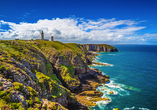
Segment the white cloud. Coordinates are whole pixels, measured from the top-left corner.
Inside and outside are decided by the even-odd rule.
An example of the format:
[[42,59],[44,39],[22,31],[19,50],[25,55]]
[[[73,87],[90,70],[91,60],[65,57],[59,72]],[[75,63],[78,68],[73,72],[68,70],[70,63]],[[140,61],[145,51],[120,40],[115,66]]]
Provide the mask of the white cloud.
[[149,36],[151,36],[147,34],[142,36],[140,36],[134,33],[147,27],[144,26],[135,26],[141,21],[137,22],[132,20],[118,20],[118,22],[115,18],[109,19],[99,19],[96,21],[92,20],[88,20],[81,18],[66,18],[62,19],[58,18],[50,20],[46,19],[37,21],[37,23],[26,23],[22,22],[18,24],[12,22],[0,21],[0,25],[7,24],[12,28],[4,32],[0,32],[0,39],[13,39],[17,38],[24,39],[38,39],[40,38],[40,34],[42,30],[44,31],[44,35],[46,39],[50,39],[50,36],[54,35],[55,40],[58,40],[62,42],[68,42],[87,43],[100,43],[104,42],[107,43],[117,42],[121,43],[128,42],[132,42],[137,41],[141,39],[141,41],[146,41],[142,39],[144,39]]

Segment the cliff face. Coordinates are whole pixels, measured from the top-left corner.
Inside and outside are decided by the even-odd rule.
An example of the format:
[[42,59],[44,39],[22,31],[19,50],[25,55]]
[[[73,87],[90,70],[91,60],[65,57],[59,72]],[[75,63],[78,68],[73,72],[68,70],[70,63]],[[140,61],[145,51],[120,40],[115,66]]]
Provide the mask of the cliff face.
[[84,48],[85,48],[89,51],[102,52],[118,52],[118,48],[117,50],[115,47],[105,44],[82,44]]
[[78,102],[73,93],[80,92],[86,90],[93,90],[92,84],[86,82],[87,79],[95,80],[100,83],[108,81],[105,76],[101,74],[99,70],[93,70],[88,67],[89,60],[87,56],[88,51],[86,46],[81,45],[73,43],[67,44],[62,43],[57,41],[53,42],[49,41],[44,41],[38,40],[34,41],[14,40],[7,41],[3,40],[0,43],[0,108],[3,109],[55,109],[60,110],[68,108],[69,109],[87,109],[86,105],[82,104]]

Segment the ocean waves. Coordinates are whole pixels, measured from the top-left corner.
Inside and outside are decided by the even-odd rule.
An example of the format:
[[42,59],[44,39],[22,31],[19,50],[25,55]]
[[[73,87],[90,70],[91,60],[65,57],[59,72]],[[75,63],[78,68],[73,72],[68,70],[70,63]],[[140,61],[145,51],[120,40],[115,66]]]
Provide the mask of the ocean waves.
[[[118,100],[117,99],[117,97],[124,97],[129,96],[131,91],[140,92],[140,90],[131,86],[128,86],[123,84],[117,83],[112,80],[110,82],[99,87],[97,87],[97,90],[103,93],[102,98],[107,98],[110,100],[100,101],[96,102],[97,106],[97,109],[94,110],[109,110],[113,109],[114,110],[114,108],[112,106],[108,107],[108,105],[112,105],[112,101]],[[125,107],[122,109],[127,110],[148,110],[150,109],[139,107],[140,108],[135,107],[127,108],[129,107]]]
[[132,106],[134,107],[129,108],[125,108],[122,110],[151,110],[147,108],[143,108]]
[[109,55],[117,55],[115,54],[106,54]]
[[97,88],[97,90],[103,93],[103,94],[102,98],[107,97],[111,98],[111,96],[116,95],[124,96],[129,95],[130,95],[129,91],[124,88],[123,89],[124,85],[113,82],[115,81],[110,81],[110,83],[105,84]]
[[[157,82],[156,84],[157,78],[157,68],[156,70],[157,65],[156,60],[157,62],[157,57],[153,57],[157,55],[157,53],[153,51],[154,52],[149,52],[149,49],[142,48],[144,47],[142,46],[117,46],[121,52],[113,53],[107,53],[109,52],[104,53],[100,53],[100,56],[98,56],[97,62],[106,62],[110,64],[113,64],[115,66],[97,66],[93,67],[98,69],[103,72],[104,75],[108,75],[110,78],[110,83],[108,83],[97,88],[97,90],[103,92],[103,96],[101,97],[108,97],[110,100],[110,102],[98,102],[98,106],[97,106],[91,109],[94,110],[112,110],[115,108],[119,108],[119,110],[156,110],[157,106],[156,102],[157,90]],[[153,50],[157,47],[155,46],[150,48]]]

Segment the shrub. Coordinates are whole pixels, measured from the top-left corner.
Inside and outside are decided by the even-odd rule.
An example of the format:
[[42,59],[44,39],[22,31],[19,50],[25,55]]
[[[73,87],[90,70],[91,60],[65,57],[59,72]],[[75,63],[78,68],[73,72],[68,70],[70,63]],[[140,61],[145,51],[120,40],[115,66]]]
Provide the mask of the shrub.
[[3,65],[0,65],[0,71],[4,71],[5,69]]
[[34,102],[39,104],[43,103],[38,99],[40,98],[36,97],[35,98]]
[[14,109],[18,109],[21,105],[21,103],[11,103],[11,108]]
[[19,91],[22,91],[23,89],[23,84],[18,82],[14,82],[13,84],[15,89]]
[[30,92],[31,96],[37,96],[37,92],[32,88],[33,87],[27,86],[28,91]]
[[26,101],[28,104],[28,106],[32,106],[33,105],[33,101],[31,100],[26,100]]
[[10,95],[11,95],[10,91],[0,91],[0,99],[4,99],[6,102],[10,102]]

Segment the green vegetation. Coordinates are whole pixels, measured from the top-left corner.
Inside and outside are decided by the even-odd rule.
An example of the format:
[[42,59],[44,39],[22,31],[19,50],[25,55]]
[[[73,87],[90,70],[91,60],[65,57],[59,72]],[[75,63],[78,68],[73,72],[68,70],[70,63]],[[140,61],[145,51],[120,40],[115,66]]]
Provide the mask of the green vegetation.
[[72,86],[76,86],[75,87],[80,85],[80,82],[76,79],[74,77],[72,73],[73,70],[73,66],[66,66],[62,64],[60,64],[61,74],[62,77],[66,82],[67,83]]
[[26,100],[26,101],[28,104],[28,106],[32,106],[33,104],[33,100]]
[[11,94],[9,90],[7,91],[3,90],[5,91],[0,91],[0,98],[6,101],[6,102],[10,102],[10,98]]
[[38,97],[35,97],[34,103],[42,104],[40,103],[42,103],[39,99]]
[[2,65],[0,65],[0,71],[2,71],[2,73],[5,69],[6,68]]
[[33,87],[27,86],[27,90],[29,91],[31,96],[37,96],[37,92],[32,88]]
[[2,99],[0,99],[0,108],[3,110],[7,108],[12,109],[24,110],[26,109],[22,108],[22,104],[20,103],[15,103],[11,102],[13,103],[9,102],[9,103]]
[[11,108],[9,109],[13,109],[24,110],[24,107],[23,109],[21,105],[23,104],[19,103],[12,102],[10,99],[11,94],[12,96],[11,91],[12,91],[10,88],[9,90],[5,91],[7,90],[1,91],[0,92],[0,107],[2,110],[6,107]]
[[66,89],[62,86],[57,83],[56,81],[51,79],[51,78],[40,72],[36,72],[36,75],[39,80],[39,84],[43,90],[46,89],[48,90],[48,92],[56,96],[57,97],[58,97],[65,94],[66,93]]
[[46,69],[48,74],[53,70],[51,63],[47,63],[46,65]]
[[23,104],[20,103],[11,103],[11,109],[17,109]]
[[51,74],[51,79],[60,83],[60,80],[54,75],[56,74]]
[[19,90],[17,91],[22,91],[23,89],[23,84],[18,82],[14,82],[13,85],[14,85],[14,89]]

